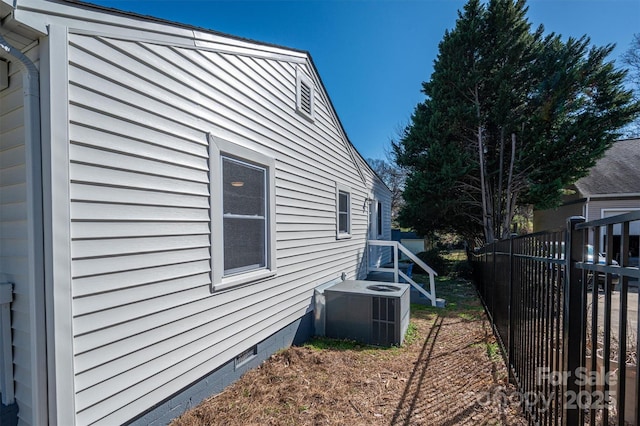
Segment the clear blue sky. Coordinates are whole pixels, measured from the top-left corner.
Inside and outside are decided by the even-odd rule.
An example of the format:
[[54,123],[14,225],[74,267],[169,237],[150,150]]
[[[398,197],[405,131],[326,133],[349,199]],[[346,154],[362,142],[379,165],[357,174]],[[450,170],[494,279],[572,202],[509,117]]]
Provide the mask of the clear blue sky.
[[[466,2],[457,0],[361,0],[287,1],[131,0],[93,0],[92,3],[206,28],[256,40],[309,51],[350,140],[365,158],[383,158],[391,140],[408,121],[415,105],[424,99],[420,91],[421,83],[429,79],[444,31],[454,27],[458,11]],[[629,48],[634,33],[640,33],[640,0],[529,0],[529,19],[535,27],[542,23],[546,31],[576,37],[587,34],[594,45],[617,44],[611,58],[615,59]]]

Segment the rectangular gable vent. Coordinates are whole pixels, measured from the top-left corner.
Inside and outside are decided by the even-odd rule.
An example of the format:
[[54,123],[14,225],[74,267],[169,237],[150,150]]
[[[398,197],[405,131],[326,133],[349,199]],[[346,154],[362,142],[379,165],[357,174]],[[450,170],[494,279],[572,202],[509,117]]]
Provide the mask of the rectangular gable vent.
[[300,108],[306,113],[310,115],[312,111],[311,104],[311,87],[306,84],[306,82],[301,82],[300,93],[301,100],[300,101]]
[[296,75],[296,110],[306,118],[312,121],[314,120],[314,87],[310,78],[298,68]]

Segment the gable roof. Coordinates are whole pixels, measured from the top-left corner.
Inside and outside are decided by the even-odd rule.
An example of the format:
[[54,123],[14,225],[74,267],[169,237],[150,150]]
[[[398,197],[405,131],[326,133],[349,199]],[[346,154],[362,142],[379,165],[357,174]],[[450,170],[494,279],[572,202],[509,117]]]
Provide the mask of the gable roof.
[[[251,39],[197,26],[94,4],[84,0],[44,0],[43,3],[57,4],[56,14],[62,16],[66,14],[76,17],[83,16],[88,22],[102,23],[105,18],[97,14],[108,14],[121,19],[110,24],[119,25],[129,28],[139,28],[130,21],[140,21],[150,24],[144,28],[162,39],[173,36],[190,46],[201,48],[210,48],[220,51],[229,51],[259,53],[271,57],[279,57],[299,63],[307,63],[314,78],[319,85],[321,94],[329,104],[332,119],[337,127],[347,151],[363,183],[366,181],[362,167],[367,169],[386,187],[383,181],[371,167],[349,138],[330,97],[311,55],[309,51]],[[39,0],[0,0],[0,17],[10,24],[13,31],[17,29],[46,35],[48,31],[46,23],[26,15],[33,9],[32,1],[40,5]],[[18,47],[23,47],[29,44],[31,40],[21,43],[14,40],[8,40]],[[78,15],[79,10],[86,12]]]
[[578,180],[575,184],[576,187],[583,196],[590,196],[604,194],[640,194],[640,138],[616,141],[612,146],[590,171],[589,175]]
[[[104,6],[94,4],[86,0],[44,0],[54,3],[67,4],[73,7],[143,21],[162,26],[166,26],[187,31],[193,33],[187,37],[199,38],[203,40],[194,41],[196,46],[203,47],[208,39],[217,42],[217,48],[220,49],[219,44],[229,44],[229,49],[258,49],[266,51],[273,55],[287,55],[289,60],[295,58],[309,64],[312,75],[321,89],[321,94],[331,109],[331,117],[337,127],[349,155],[363,183],[366,182],[362,167],[368,169],[374,176],[378,180],[390,191],[388,187],[362,155],[349,137],[317,68],[310,51],[257,40],[218,31],[189,24]],[[228,41],[219,41],[224,38]],[[14,0],[17,4],[20,0]],[[361,161],[356,160],[357,156]]]

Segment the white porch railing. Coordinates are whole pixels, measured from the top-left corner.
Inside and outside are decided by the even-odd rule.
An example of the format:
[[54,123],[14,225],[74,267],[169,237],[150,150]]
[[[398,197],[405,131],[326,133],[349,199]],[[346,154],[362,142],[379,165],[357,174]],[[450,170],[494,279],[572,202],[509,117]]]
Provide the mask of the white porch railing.
[[[433,307],[437,306],[436,297],[435,278],[438,274],[430,267],[400,243],[396,241],[378,240],[368,240],[369,247],[376,246],[391,247],[393,250],[393,268],[388,268],[368,265],[369,272],[392,272],[394,275],[394,282],[399,282],[399,278],[401,277],[418,291],[430,300]],[[399,252],[401,252],[417,265],[419,266],[429,274],[430,287],[430,291],[427,291],[413,280],[399,268]]]

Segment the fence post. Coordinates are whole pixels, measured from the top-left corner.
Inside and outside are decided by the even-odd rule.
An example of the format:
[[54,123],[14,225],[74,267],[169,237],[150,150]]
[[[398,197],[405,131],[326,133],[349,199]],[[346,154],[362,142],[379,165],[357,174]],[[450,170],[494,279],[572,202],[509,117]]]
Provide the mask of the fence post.
[[491,274],[492,274],[490,282],[491,287],[488,293],[485,297],[486,303],[489,304],[488,299],[490,298],[491,325],[495,328],[495,298],[494,296],[496,288],[496,280],[497,258],[496,254],[497,244],[497,240],[495,240],[491,243],[492,245],[492,265]]
[[[567,226],[566,241],[564,251],[565,267],[563,321],[563,357],[564,371],[567,375],[565,390],[563,397],[563,426],[581,425],[582,421],[582,411],[579,407],[578,400],[580,393],[580,386],[576,376],[577,369],[582,367],[584,363],[585,346],[586,308],[586,286],[583,281],[581,271],[575,268],[575,264],[582,261],[585,249],[584,232],[575,229],[578,224],[585,222],[585,217],[575,216],[567,219]],[[569,406],[569,400],[574,404]]]
[[507,366],[510,378],[511,376],[511,367],[513,359],[514,347],[514,333],[513,314],[514,294],[513,287],[514,279],[513,281],[514,263],[514,242],[515,234],[511,234],[509,241],[509,262],[508,285],[509,296],[508,315],[508,339],[509,339],[507,347],[508,352],[507,357],[508,364]]

